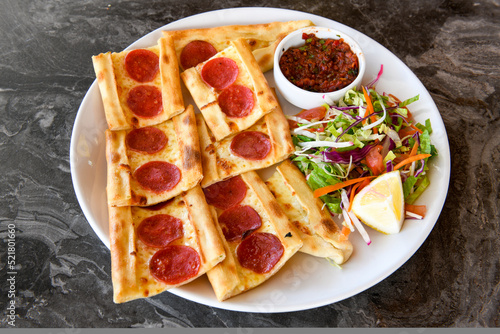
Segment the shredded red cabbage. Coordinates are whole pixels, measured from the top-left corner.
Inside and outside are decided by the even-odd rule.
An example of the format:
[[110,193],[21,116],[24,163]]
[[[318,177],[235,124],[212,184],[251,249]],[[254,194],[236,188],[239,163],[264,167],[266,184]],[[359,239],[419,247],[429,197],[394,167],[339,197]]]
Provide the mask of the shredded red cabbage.
[[408,120],[407,122],[406,118],[399,114],[395,113],[391,113],[390,118],[391,116],[391,121],[393,124],[398,122],[395,121],[395,119],[399,118],[403,120],[404,123],[406,123],[406,125],[409,125]]
[[416,172],[415,170],[415,175],[413,176],[417,177],[424,171],[425,163],[425,159],[421,159],[423,160],[420,160],[421,164],[421,166]]
[[383,64],[381,64],[381,66],[377,76],[374,80],[369,83],[367,83],[369,84],[365,87],[370,88],[376,84],[383,73]]
[[325,162],[348,164],[351,162],[351,156],[352,158],[352,163],[357,163],[363,159],[367,155],[371,148],[376,145],[367,145],[362,148],[358,148],[348,151],[342,152],[338,152],[334,150],[328,151],[322,151],[323,157]]
[[388,172],[392,172],[393,170],[393,165],[392,160],[388,160],[386,163],[386,171]]

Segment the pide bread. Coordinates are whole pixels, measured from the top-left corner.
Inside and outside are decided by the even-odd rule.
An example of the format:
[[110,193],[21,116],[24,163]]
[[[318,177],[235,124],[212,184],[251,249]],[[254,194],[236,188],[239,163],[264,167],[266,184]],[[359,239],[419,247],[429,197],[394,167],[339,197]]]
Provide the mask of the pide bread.
[[200,145],[204,177],[201,182],[202,188],[224,179],[252,170],[256,170],[271,166],[285,159],[292,153],[294,149],[287,121],[281,109],[279,108],[263,117],[254,125],[248,129],[237,134],[225,138],[217,142],[204,122],[202,115],[197,114],[196,120],[200,139]]
[[302,246],[302,242],[296,230],[290,223],[286,216],[265,184],[256,172],[251,171],[213,185],[204,189],[207,202],[211,207],[221,235],[226,253],[226,258],[207,273],[210,282],[218,299],[222,301],[256,287],[274,275]]
[[155,206],[147,207],[109,207],[110,235],[110,243],[114,300],[117,304],[135,299],[148,297],[187,283],[204,274],[225,258],[225,251],[203,193],[200,187],[196,187],[168,201]]
[[158,44],[147,48],[114,53],[110,52],[103,53],[92,57],[95,72],[103,103],[105,114],[109,129],[114,130],[128,129],[147,126],[161,123],[180,113],[184,110],[184,102],[181,87],[178,64],[171,38],[167,36],[158,40]]
[[300,251],[315,256],[329,258],[333,260],[336,264],[341,264],[348,260],[352,253],[353,247],[350,241],[340,238],[340,230],[321,200],[314,197],[313,192],[307,184],[304,176],[296,166],[288,159],[277,166],[276,170],[272,176],[265,182],[277,200],[279,204],[297,230],[304,244]]
[[107,185],[108,204],[112,206],[151,205],[167,200],[197,185],[203,177],[201,158],[194,111],[192,106],[188,106],[185,112],[157,125],[132,130],[106,131]]
[[278,102],[270,88],[266,79],[260,69],[248,46],[243,39],[230,41],[229,46],[216,54],[208,60],[188,69],[181,73],[181,78],[191,94],[203,116],[208,127],[216,139],[220,140],[228,136],[242,131],[250,127],[260,118],[278,108]]

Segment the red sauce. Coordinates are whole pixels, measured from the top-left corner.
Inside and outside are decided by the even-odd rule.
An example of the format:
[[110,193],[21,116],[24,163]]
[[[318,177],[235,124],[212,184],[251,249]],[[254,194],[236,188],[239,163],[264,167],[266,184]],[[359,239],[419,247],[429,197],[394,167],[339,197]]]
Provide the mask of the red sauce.
[[314,92],[331,92],[344,88],[354,81],[358,74],[359,70],[359,65],[357,56],[350,48],[350,46],[341,39],[337,40],[333,39],[322,39],[317,37],[313,34],[307,34],[303,33],[302,37],[305,41],[304,46],[298,47],[290,48],[284,52],[280,59],[279,65],[282,72],[287,79],[295,85],[302,89]]

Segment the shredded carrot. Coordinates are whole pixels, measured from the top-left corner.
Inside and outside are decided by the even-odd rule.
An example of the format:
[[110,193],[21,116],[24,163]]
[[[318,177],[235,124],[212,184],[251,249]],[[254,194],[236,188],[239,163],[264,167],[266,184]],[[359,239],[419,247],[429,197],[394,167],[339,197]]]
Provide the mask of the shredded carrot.
[[412,148],[411,153],[410,151],[410,156],[413,156],[417,154],[418,147],[419,145],[418,146],[418,142],[417,140]]
[[[367,104],[367,110],[364,116],[365,117],[369,115],[374,114],[374,110],[373,104],[369,95],[364,87],[362,87],[364,96]],[[376,118],[375,115],[374,115],[370,117],[371,124],[372,123],[376,122]],[[378,133],[378,129],[377,128],[373,128],[373,133],[376,134]],[[363,124],[366,124],[366,118],[363,122]]]
[[313,193],[315,198],[325,195],[329,193],[343,188],[350,185],[355,184],[364,180],[376,177],[377,176],[366,176],[368,177],[363,177],[349,180],[339,183],[333,185],[329,185],[321,188],[316,189]]
[[365,117],[373,113],[373,105],[369,96],[364,86],[362,88],[363,92],[367,105],[367,109],[365,115],[364,115]]
[[[412,115],[410,111],[407,107],[402,107],[407,110],[407,117],[404,117],[408,120],[412,118]],[[388,94],[389,96],[395,100],[397,104],[401,103],[401,100],[397,98],[397,97],[392,94]]]
[[361,183],[361,182],[354,184],[352,187],[349,200],[349,207],[347,211],[350,212],[352,207],[352,203],[357,189]]
[[397,97],[392,94],[387,94],[394,99],[397,103],[400,103],[401,102]]
[[415,130],[421,134],[423,133],[423,131],[412,124],[409,125]]
[[395,166],[394,165],[394,170],[396,170],[407,164],[411,163],[415,161],[427,158],[431,156],[431,154],[416,154],[418,155],[411,156],[408,158],[402,161]]
[[351,232],[351,231],[348,227],[344,226],[342,226],[341,234],[339,236],[339,241],[344,241],[348,240],[348,237]]

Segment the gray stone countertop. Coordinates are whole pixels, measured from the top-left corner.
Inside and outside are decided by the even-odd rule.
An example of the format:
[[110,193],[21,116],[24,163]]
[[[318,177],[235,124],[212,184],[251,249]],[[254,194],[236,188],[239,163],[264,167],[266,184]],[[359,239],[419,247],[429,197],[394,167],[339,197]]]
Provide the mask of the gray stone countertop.
[[[254,1],[228,0],[220,2],[202,1],[109,1],[3,0],[0,12],[0,234],[0,327],[9,327],[9,304],[15,300],[16,327],[375,327],[496,327],[500,326],[499,257],[499,168],[500,2],[496,0],[390,1],[295,1]],[[441,113],[449,138],[451,157],[451,179],[446,202],[437,223],[427,239],[414,255],[388,278],[363,292],[337,303],[305,311],[285,313],[250,313],[230,311],[198,304],[167,292],[151,298],[117,305],[113,303],[109,251],[96,235],[83,214],[73,188],[70,169],[70,140],[79,105],[94,79],[91,56],[101,52],[121,50],[142,36],[166,24],[194,14],[231,7],[271,7],[292,9],[323,16],[349,26],[367,35],[389,49],[411,69],[427,88]],[[15,299],[9,298],[8,252],[9,226],[15,226]]]

